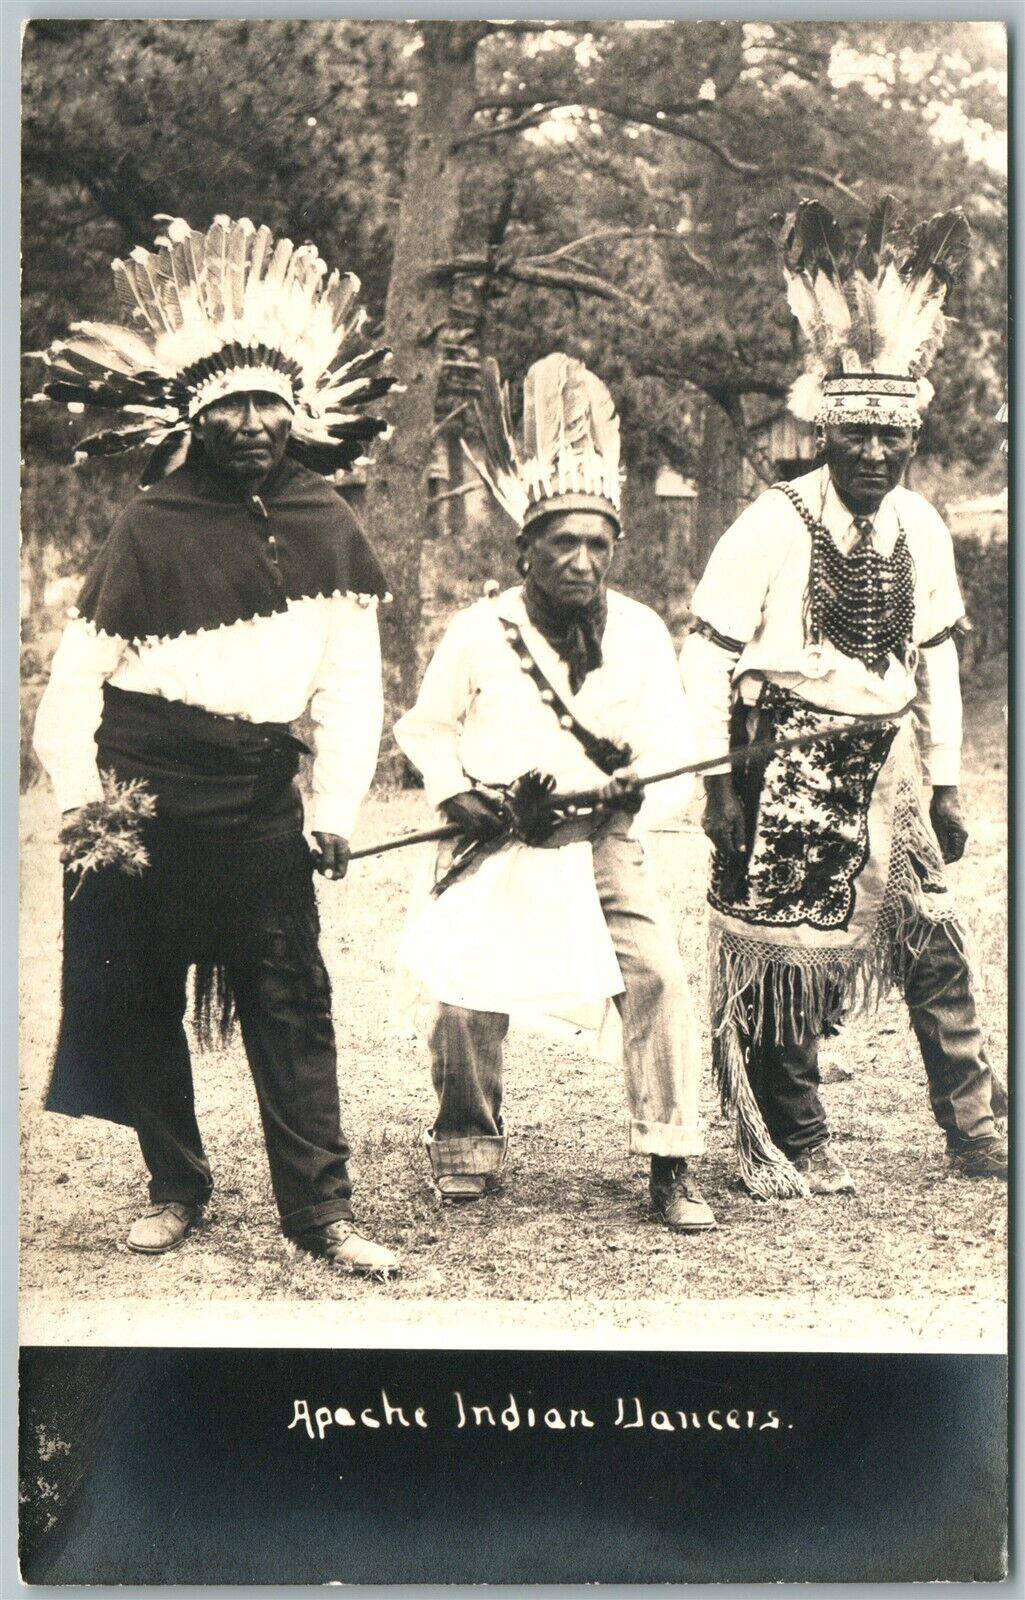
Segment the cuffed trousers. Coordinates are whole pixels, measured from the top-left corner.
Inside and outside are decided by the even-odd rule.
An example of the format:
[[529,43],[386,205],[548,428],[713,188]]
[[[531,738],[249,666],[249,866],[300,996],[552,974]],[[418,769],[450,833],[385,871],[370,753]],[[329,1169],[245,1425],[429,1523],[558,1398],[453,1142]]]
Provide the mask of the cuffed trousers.
[[[1006,1094],[1002,1084],[995,1084],[983,1043],[967,959],[948,928],[939,922],[912,929],[911,942],[920,949],[905,978],[904,994],[926,1072],[932,1110],[952,1149],[994,1133],[994,1115],[1006,1114]],[[752,1088],[773,1142],[791,1158],[822,1145],[830,1134],[819,1093],[818,1038],[786,1017],[777,1038],[776,1020],[771,1004],[767,1004],[759,1037],[747,1033],[748,1071]]]
[[[592,846],[596,888],[623,977],[624,993],[615,998],[622,1022],[625,1081],[630,1120],[629,1147],[633,1152],[674,1157],[698,1155],[704,1146],[697,1107],[701,1064],[699,1039],[675,935],[646,873],[640,842],[618,832],[597,838]],[[435,1176],[497,1173],[506,1158],[506,1133],[502,1115],[503,1046],[509,1023],[507,1015],[441,1004],[435,1008],[428,1033],[432,1076],[439,1106],[428,1144]]]

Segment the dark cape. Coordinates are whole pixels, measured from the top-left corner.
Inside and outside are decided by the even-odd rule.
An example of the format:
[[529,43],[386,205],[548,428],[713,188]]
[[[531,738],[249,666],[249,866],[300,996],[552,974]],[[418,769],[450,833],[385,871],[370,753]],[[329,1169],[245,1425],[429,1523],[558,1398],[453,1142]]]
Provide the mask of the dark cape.
[[333,487],[316,474],[286,457],[252,497],[209,468],[200,451],[195,450],[181,467],[135,497],[119,515],[86,580],[78,602],[78,612],[102,632],[132,641],[177,637],[287,610],[290,601],[337,594],[384,598],[387,587],[379,559],[348,506]]
[[[140,829],[150,863],[138,877],[107,867],[81,878],[65,872],[61,1027],[46,1102],[48,1110],[132,1123],[122,1080],[124,1062],[157,1059],[165,1044],[151,997],[194,967],[194,1018],[201,1045],[229,1033],[235,1012],[235,979],[274,952],[310,1005],[322,1008],[329,986],[318,949],[319,923],[301,801],[294,780],[304,745],[284,726],[216,715],[200,708],[108,686],[96,739],[99,766],[119,780],[141,779],[157,801],[156,815]],[[386,584],[376,555],[344,501],[321,477],[286,458],[253,498],[212,472],[197,451],[181,468],[136,497],[119,517],[84,586],[78,612],[103,632],[131,641],[179,637],[285,611],[291,601],[337,594],[384,597]]]

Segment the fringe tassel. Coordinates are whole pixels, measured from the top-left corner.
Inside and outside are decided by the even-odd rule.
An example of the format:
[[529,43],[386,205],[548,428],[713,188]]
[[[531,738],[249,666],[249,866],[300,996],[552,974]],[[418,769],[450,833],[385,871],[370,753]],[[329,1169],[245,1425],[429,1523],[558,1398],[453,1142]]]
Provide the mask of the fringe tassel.
[[967,932],[953,911],[936,904],[936,892],[946,889],[937,846],[912,789],[906,788],[897,806],[889,879],[871,942],[850,950],[796,949],[759,940],[712,923],[709,945],[709,977],[713,1070],[724,1114],[736,1117],[735,1137],[740,1175],[751,1193],[763,1199],[808,1196],[807,1184],[771,1140],[749,1081],[746,1064],[746,1039],[761,1037],[771,1020],[777,1045],[782,1043],[784,1023],[817,1036],[835,1030],[848,1015],[876,1009],[894,985],[906,983],[936,926],[941,926],[957,953],[967,957]]
[[763,1200],[776,1199],[809,1198],[809,1191],[805,1179],[773,1143],[759,1109],[749,1081],[739,1032],[735,1025],[728,1024],[714,1033],[712,1051],[713,1068],[724,1116],[735,1116],[735,1137],[739,1171],[744,1184],[750,1193]]
[[204,1051],[212,1049],[216,1043],[223,1045],[230,1040],[237,1017],[236,997],[223,963],[196,962],[193,975],[193,1024],[200,1049]]

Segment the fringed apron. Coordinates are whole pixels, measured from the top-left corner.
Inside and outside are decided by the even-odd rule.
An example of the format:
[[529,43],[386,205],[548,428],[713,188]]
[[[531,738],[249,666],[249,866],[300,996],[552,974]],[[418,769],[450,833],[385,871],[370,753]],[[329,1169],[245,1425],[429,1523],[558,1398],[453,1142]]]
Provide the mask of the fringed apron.
[[[836,1029],[844,1015],[873,1006],[906,974],[928,925],[941,923],[962,949],[965,936],[945,884],[941,852],[926,813],[912,714],[736,768],[734,780],[745,810],[747,853],[742,863],[717,852],[710,891],[710,977],[714,1070],[724,1110],[735,1115],[740,1174],[751,1192],[764,1198],[804,1195],[805,1182],[771,1141],[748,1078],[744,1042],[749,1031],[757,1035],[772,1013],[779,1038],[783,1017],[815,1035]],[[842,714],[813,707],[788,690],[766,682],[756,710],[738,703],[733,718],[733,746],[794,737],[843,722]]]

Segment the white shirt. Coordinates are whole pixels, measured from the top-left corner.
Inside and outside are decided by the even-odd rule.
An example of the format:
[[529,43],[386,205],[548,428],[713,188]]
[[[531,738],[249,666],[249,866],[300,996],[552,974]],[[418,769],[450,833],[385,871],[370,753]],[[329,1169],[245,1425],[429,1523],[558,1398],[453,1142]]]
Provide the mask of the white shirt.
[[[727,750],[731,682],[743,698],[752,700],[762,676],[790,689],[816,707],[856,715],[898,712],[917,698],[927,776],[936,785],[957,784],[959,778],[962,716],[957,653],[951,639],[922,651],[922,686],[916,687],[917,650],[907,662],[892,655],[882,676],[828,642],[812,644],[805,638],[805,608],[811,556],[811,534],[789,498],[776,490],[764,492],[727,530],[713,551],[691,603],[693,614],[740,647],[739,658],[695,632],[687,638],[680,658],[702,757]],[[949,532],[936,510],[922,496],[899,486],[887,494],[873,520],[872,543],[887,558],[903,530],[915,571],[912,643],[919,647],[948,629],[964,615]],[[826,466],[798,478],[792,486],[845,555],[859,538],[852,513],[838,497]]]
[[313,800],[309,822],[313,830],[348,837],[376,768],[383,718],[380,648],[376,602],[339,594],[289,602],[287,610],[176,638],[133,643],[104,634],[78,616],[68,624],[54,657],[49,683],[40,703],[35,724],[35,749],[51,780],[62,811],[102,798],[95,737],[101,719],[103,683],[196,706],[212,712],[256,722],[292,723],[309,707],[314,724]]
[[[608,618],[602,642],[603,665],[588,674],[576,696],[571,693],[567,666],[528,619],[520,587],[476,603],[454,617],[426,671],[416,705],[394,725],[395,739],[423,776],[427,796],[434,806],[469,787],[471,778],[490,785],[508,783],[532,767],[554,776],[559,792],[590,790],[606,784],[609,776],[589,760],[575,735],[560,726],[557,711],[544,702],[505,634],[503,619],[516,623],[533,658],[581,724],[594,733],[630,745],[634,766],[642,777],[682,765],[692,758],[690,720],[670,635],[659,617],[649,608],[616,591],[608,592]],[[691,795],[693,779],[683,778],[651,787],[641,813],[648,823],[680,809]]]

